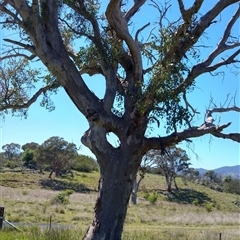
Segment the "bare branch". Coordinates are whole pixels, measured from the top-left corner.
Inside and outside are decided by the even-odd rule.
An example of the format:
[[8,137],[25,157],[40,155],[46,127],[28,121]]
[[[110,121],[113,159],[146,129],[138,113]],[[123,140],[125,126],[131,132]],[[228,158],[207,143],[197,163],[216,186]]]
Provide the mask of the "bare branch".
[[[228,58],[227,59],[220,62],[212,66],[206,67],[204,72],[209,72],[214,71],[222,66],[225,66],[229,64],[240,62],[240,60],[234,60],[236,59],[234,58],[240,54],[240,49],[239,49]],[[240,42],[238,45],[240,46]]]
[[236,106],[232,106],[234,107],[220,108],[213,108],[209,110],[213,113],[214,112],[222,113],[225,112],[235,111],[236,112],[240,112],[240,108]]
[[0,58],[0,61],[11,58],[16,57],[23,57],[29,60],[33,60],[36,56],[37,55],[33,55],[29,56],[25,54],[17,53],[15,54],[11,54],[4,56]]
[[143,31],[146,27],[150,26],[150,23],[146,23],[148,24],[145,24],[142,28],[138,29],[135,35],[135,41],[138,41],[138,36],[142,30]]
[[[229,46],[226,42],[229,36],[229,32],[230,32],[233,26],[233,25],[237,20],[240,14],[240,5],[236,12],[232,18],[229,22],[224,32],[223,37],[220,41],[217,46],[209,56],[202,62],[193,66],[193,67],[186,78],[175,90],[175,92],[180,92],[185,88],[190,85],[191,85],[195,78],[199,76],[204,73],[213,71],[221,67],[222,66],[227,65],[233,63],[239,62],[240,61],[234,58],[239,55],[240,51],[240,49],[236,50],[230,57],[212,66],[210,66],[214,60],[215,59],[222,53],[227,50],[235,48],[239,46],[240,46],[240,42],[236,42],[230,45]],[[208,13],[202,18],[204,19],[209,13]]]
[[201,7],[204,0],[195,0],[194,4],[188,9],[186,11],[182,0],[178,0],[179,8],[182,15],[183,19],[185,23],[190,23],[192,16],[199,11],[200,7]]
[[232,133],[226,134],[219,132],[212,132],[214,133],[210,133],[214,136],[220,138],[227,139],[231,139],[233,141],[240,143],[240,133]]
[[165,148],[183,141],[189,140],[190,138],[194,138],[203,136],[207,134],[212,134],[212,135],[220,138],[229,139],[240,143],[240,134],[238,133],[225,134],[221,132],[231,124],[231,122],[229,122],[229,123],[218,126],[208,128],[200,129],[196,127],[189,128],[180,132],[173,133],[170,135],[164,137],[160,137],[146,138],[145,137],[143,145],[145,146],[144,152],[145,150],[146,152],[151,149],[161,149],[161,147]]
[[26,102],[22,104],[16,105],[15,104],[13,105],[10,103],[4,102],[4,101],[0,104],[4,104],[0,106],[0,111],[3,111],[9,109],[20,109],[27,108],[35,102],[42,93],[47,93],[45,92],[53,87],[51,86],[47,86],[42,88],[41,88]]
[[124,16],[125,19],[127,23],[130,21],[130,20],[141,7],[142,6],[143,6],[146,1],[147,0],[137,0],[137,1],[135,0],[134,3],[134,4],[127,12]]
[[33,54],[35,55],[35,47],[31,45],[27,44],[24,44],[18,41],[17,41],[10,39],[5,39],[7,38],[3,39],[5,42],[8,42],[18,46],[22,47],[23,50],[27,50]]

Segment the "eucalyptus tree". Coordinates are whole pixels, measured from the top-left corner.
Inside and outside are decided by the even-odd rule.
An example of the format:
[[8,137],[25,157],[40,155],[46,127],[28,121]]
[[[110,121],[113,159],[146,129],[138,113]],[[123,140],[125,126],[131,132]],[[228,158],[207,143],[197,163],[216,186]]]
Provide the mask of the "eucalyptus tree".
[[77,147],[74,143],[70,143],[60,137],[54,136],[55,137],[51,137],[38,146],[34,152],[34,157],[32,158],[36,161],[37,165],[41,166],[46,165],[50,167],[50,171],[49,178],[51,178],[53,173],[59,174],[58,173],[58,172],[71,169],[71,167],[73,163],[73,159],[77,156],[77,152],[78,148]]
[[159,150],[151,150],[147,153],[148,157],[148,158],[152,159],[156,167],[157,172],[163,175],[165,178],[167,186],[167,189],[170,193],[172,190],[172,183],[174,183],[176,189],[178,189],[178,187],[176,181],[176,176],[186,174],[190,172],[189,166],[191,165],[190,160],[185,150],[175,146],[172,146],[166,149],[167,153],[163,155]]
[[21,146],[19,144],[15,143],[9,143],[11,144],[6,144],[2,146],[3,154],[4,158],[8,160],[14,160],[14,159],[16,160],[20,158],[21,152]]
[[[192,125],[197,111],[187,97],[189,92],[193,91],[199,76],[207,73],[216,74],[223,66],[237,67],[239,51],[239,34],[233,31],[238,21],[240,10],[238,0],[226,0],[212,1],[196,0],[186,5],[182,0],[176,0],[162,5],[153,0],[113,0],[107,1],[88,0],[0,0],[1,23],[11,34],[4,39],[2,59],[1,77],[0,110],[5,113],[13,111],[14,114],[26,114],[27,108],[39,98],[43,96],[41,104],[51,110],[54,107],[49,97],[58,87],[62,87],[80,112],[85,116],[89,123],[89,127],[80,140],[95,154],[100,167],[100,175],[99,192],[95,208],[94,219],[86,234],[85,239],[120,239],[134,181],[143,155],[151,149],[161,149],[163,153],[166,147],[188,139],[209,134],[218,137],[240,142],[240,133],[225,134],[224,129],[230,126],[230,122],[219,126],[207,123],[200,128]],[[213,47],[207,56],[201,54],[203,50],[210,50],[201,42],[209,28],[210,31],[222,30],[222,36],[217,43],[210,43]],[[86,74],[96,81],[100,78],[105,80],[103,100],[99,98],[90,90],[85,82]],[[151,137],[146,134],[148,129],[155,126],[153,122],[167,130],[165,136]],[[235,8],[224,28],[218,29],[222,13],[229,7]],[[225,108],[215,106],[209,109],[208,115],[217,112],[240,111],[234,104]],[[119,145],[114,147],[108,141],[106,136],[109,132],[115,134],[119,140]],[[151,29],[147,14],[144,10],[147,5],[156,16]],[[147,21],[141,26],[137,26],[137,17]],[[38,62],[43,63],[47,71],[39,70]],[[171,9],[175,7],[179,10],[172,16]],[[207,10],[202,12],[201,8],[205,3]]]

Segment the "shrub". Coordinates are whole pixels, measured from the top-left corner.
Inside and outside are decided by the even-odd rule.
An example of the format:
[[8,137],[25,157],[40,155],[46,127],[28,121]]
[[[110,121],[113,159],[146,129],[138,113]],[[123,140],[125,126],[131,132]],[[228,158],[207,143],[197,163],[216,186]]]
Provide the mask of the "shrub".
[[28,191],[24,189],[23,191],[22,189],[22,195],[27,195],[28,193]]
[[213,209],[213,207],[211,203],[205,203],[204,206],[207,212],[211,212]]
[[4,165],[5,167],[13,169],[19,166],[18,165],[16,162],[16,161],[9,160],[8,159]]
[[78,155],[74,160],[74,162],[72,166],[72,169],[80,172],[87,172],[98,171],[99,169],[98,163],[92,158],[88,156],[82,155]]
[[66,195],[68,196],[74,193],[74,190],[70,189],[66,189],[68,190],[65,190]]
[[150,194],[149,195],[147,199],[151,204],[153,204],[157,201],[158,197],[158,194],[155,192],[154,192]]
[[69,203],[68,196],[66,192],[62,192],[58,194],[51,200],[51,204],[55,204],[66,205]]
[[144,195],[144,199],[148,200],[148,199],[150,195],[147,191]]
[[192,202],[192,204],[194,204],[196,206],[200,205],[199,204],[199,200],[198,199],[194,199]]

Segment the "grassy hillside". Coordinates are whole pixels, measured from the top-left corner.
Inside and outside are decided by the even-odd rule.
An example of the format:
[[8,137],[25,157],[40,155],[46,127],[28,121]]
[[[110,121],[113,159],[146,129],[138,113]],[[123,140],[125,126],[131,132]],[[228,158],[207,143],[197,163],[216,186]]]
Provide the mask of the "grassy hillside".
[[[215,239],[216,235],[223,231],[226,237],[222,239],[238,239],[239,234],[240,214],[240,209],[236,204],[240,199],[238,195],[223,193],[212,190],[210,188],[190,183],[184,184],[180,178],[178,179],[179,191],[174,190],[170,195],[165,193],[166,185],[163,177],[157,175],[147,174],[141,184],[139,194],[137,207],[130,203],[126,220],[124,233],[127,239],[141,239],[141,237],[136,235],[141,231],[141,236],[150,232],[157,237],[145,238],[146,239],[159,239],[160,233],[167,239],[182,239],[180,238],[174,238],[173,235],[186,237],[186,233],[193,238],[181,238],[184,239],[199,239],[193,234],[202,234],[204,239]],[[53,224],[60,223],[71,227],[76,226],[81,228],[83,233],[91,222],[93,215],[93,210],[97,193],[99,173],[95,172],[91,173],[84,173],[74,172],[74,177],[68,176],[64,178],[55,178],[52,180],[48,178],[48,172],[42,175],[37,173],[5,172],[0,174],[0,206],[5,206],[5,218],[12,222],[17,222],[33,224],[48,223],[51,215]],[[152,204],[143,197],[147,194],[151,194],[154,192],[158,194],[158,198],[156,203]],[[66,189],[71,189],[75,192],[69,191],[69,197],[66,193]],[[63,192],[65,201],[67,202],[62,201]],[[166,235],[173,234],[168,238]],[[132,236],[133,232],[135,237]]]

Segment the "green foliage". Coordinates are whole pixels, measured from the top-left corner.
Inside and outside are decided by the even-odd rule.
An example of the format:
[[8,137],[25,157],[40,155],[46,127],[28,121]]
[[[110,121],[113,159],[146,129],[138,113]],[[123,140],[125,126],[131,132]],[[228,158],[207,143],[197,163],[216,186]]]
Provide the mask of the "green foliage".
[[88,156],[83,155],[79,155],[75,157],[73,161],[72,169],[81,172],[87,172],[98,171],[99,169],[98,163],[92,158]]
[[151,204],[155,204],[158,198],[158,193],[156,193],[155,191],[150,194],[146,195],[145,194],[146,200],[148,200]]
[[3,152],[3,157],[6,159],[12,160],[17,159],[20,157],[20,152],[21,146],[19,144],[15,143],[12,143],[8,144],[4,144],[6,145],[2,146]]
[[148,200],[147,199],[149,198],[150,194],[151,193],[145,192],[144,195],[144,199]]
[[229,193],[238,194],[240,195],[240,180],[238,179],[231,179],[228,183],[228,181],[226,182],[225,180],[224,185],[224,191]]
[[232,179],[231,175],[229,175],[224,178],[224,182],[228,183],[232,181]]
[[23,165],[30,168],[36,168],[36,164],[37,164],[35,160],[34,159],[34,150],[28,149],[28,148],[22,153],[21,158],[22,162],[23,160]]
[[[165,153],[163,154],[161,150],[150,150],[143,158],[143,162],[148,162],[149,165],[154,165],[155,171],[155,172],[164,176],[165,176],[166,182],[168,186],[168,191],[171,191],[172,185],[172,183],[176,177],[180,174],[185,174],[189,172],[189,166],[191,165],[190,160],[185,150],[182,149],[176,146],[175,146],[170,147],[165,149]],[[176,182],[174,182],[175,184],[176,189],[177,187]]]
[[194,199],[192,203],[193,204],[196,206],[200,205],[199,204],[199,200],[198,199]]
[[36,148],[40,145],[38,143],[32,142],[31,143],[27,143],[23,145],[22,146],[22,150],[25,151],[26,149],[35,150],[36,150]]
[[213,205],[211,203],[207,202],[208,203],[204,203],[203,205],[205,208],[207,212],[211,212],[213,209]]
[[68,196],[74,193],[74,190],[70,189],[66,189],[68,190],[65,190],[66,196]]
[[7,160],[4,165],[5,167],[13,169],[19,166],[19,165],[16,161],[12,160]]
[[[165,226],[157,229],[155,226],[148,226],[140,227],[137,226],[129,228],[131,229],[126,228],[123,233],[122,240],[186,240],[212,240],[219,239],[220,230],[218,229],[199,228],[195,227],[188,228]],[[11,228],[4,229],[1,233],[0,240],[11,240],[15,239],[20,240],[77,240],[84,238],[85,232],[87,230],[81,227],[73,228],[54,228],[50,230],[46,229],[43,230],[36,226],[24,228],[22,232],[10,229]],[[239,231],[231,228],[225,228],[221,230],[222,236],[227,239],[235,240],[239,240]]]
[[[145,57],[150,61],[153,55],[158,56],[157,58],[156,65],[150,75],[150,81],[145,83],[145,88],[148,90],[143,97],[146,98],[151,99],[151,103],[147,103],[151,109],[150,120],[150,124],[156,120],[166,119],[166,132],[168,133],[173,130],[176,130],[178,125],[180,126],[185,125],[189,125],[192,115],[190,111],[183,103],[183,95],[192,90],[194,85],[194,81],[186,88],[184,87],[180,88],[181,82],[189,72],[189,62],[184,58],[180,61],[176,61],[173,53],[172,58],[165,58],[169,50],[172,46],[176,44],[174,37],[171,37],[177,26],[173,24],[165,27],[162,25],[158,35],[152,37],[152,42],[143,51]],[[140,109],[144,107],[141,102],[142,100],[140,97],[138,106]],[[154,105],[152,99],[159,99],[155,102],[159,103]],[[178,87],[179,92],[173,91]]]
[[68,189],[67,190],[59,193],[50,201],[52,205],[57,204],[61,205],[65,205],[69,204],[69,198],[68,200],[69,195],[70,195],[75,191]]
[[36,150],[35,149],[34,159],[37,163],[39,167],[43,169],[46,165],[50,168],[52,172],[58,173],[62,171],[71,169],[72,163],[73,158],[77,155],[77,151],[78,149],[74,143],[69,143],[62,138],[60,137],[55,136],[46,140],[42,145],[38,146]]
[[[59,83],[56,81],[56,77],[50,74],[46,74],[46,79],[48,79],[48,76],[52,76],[53,81],[46,80],[42,75],[44,71],[40,68],[32,69],[26,57],[10,58],[1,62],[2,64],[0,68],[0,78],[3,83],[0,93],[0,108],[3,108],[3,113],[8,114],[9,112],[16,116],[22,116],[27,117],[27,108],[13,108],[12,107],[10,111],[8,105],[17,106],[22,106],[28,102],[31,95],[29,94],[35,87],[34,85],[41,81],[44,83],[45,91],[40,105],[45,107],[49,110],[55,109],[48,94],[54,92],[55,89],[59,87]],[[21,37],[28,41],[31,39],[27,37],[26,32],[20,30]]]
[[215,173],[213,170],[210,170],[206,172],[205,171],[204,176],[208,177],[210,181],[213,181],[215,177],[216,174]]

